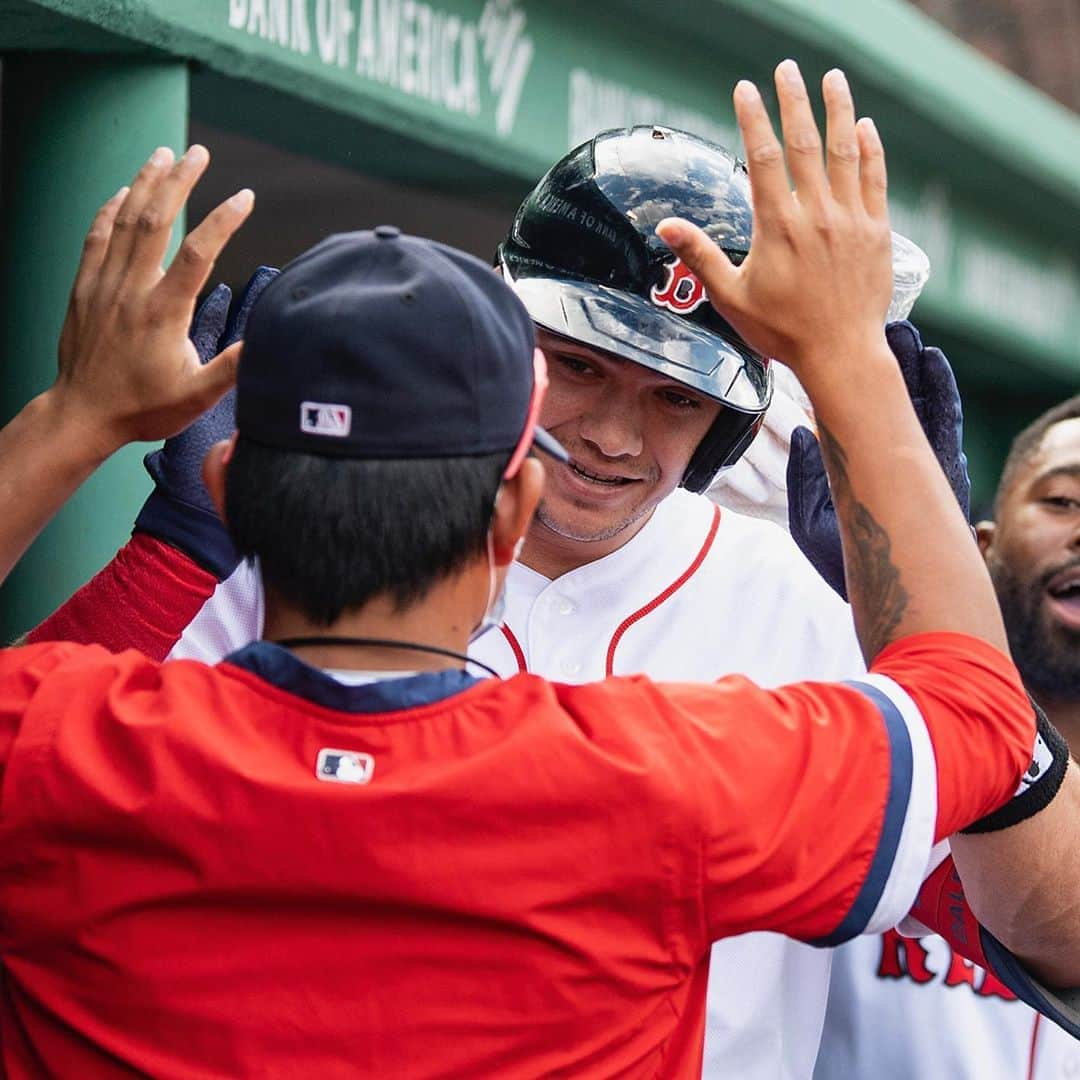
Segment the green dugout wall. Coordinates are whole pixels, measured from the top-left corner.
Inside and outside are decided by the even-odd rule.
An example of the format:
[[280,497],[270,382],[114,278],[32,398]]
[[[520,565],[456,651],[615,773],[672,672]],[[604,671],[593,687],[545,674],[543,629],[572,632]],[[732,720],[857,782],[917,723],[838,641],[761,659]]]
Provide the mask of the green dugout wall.
[[[900,0],[615,0],[591,5],[549,0],[0,0],[4,254],[0,276],[3,311],[2,421],[52,380],[57,332],[83,232],[97,206],[126,181],[156,144],[184,145],[189,120],[404,187],[450,194],[507,217],[519,195],[565,150],[605,126],[660,121],[734,143],[730,88],[743,75],[768,88],[773,64],[791,54],[813,78],[839,63],[853,83],[861,111],[874,115],[889,150],[894,224],[929,252],[934,274],[914,314],[927,339],[943,344],[958,371],[968,413],[967,443],[979,502],[989,497],[1006,444],[1022,422],[1080,387],[1080,127],[1076,116],[982,59]],[[32,623],[99,567],[122,541],[148,485],[139,465],[142,448],[132,448],[105,468],[41,539],[3,590],[0,630],[8,636]],[[258,175],[241,179],[259,191]]]

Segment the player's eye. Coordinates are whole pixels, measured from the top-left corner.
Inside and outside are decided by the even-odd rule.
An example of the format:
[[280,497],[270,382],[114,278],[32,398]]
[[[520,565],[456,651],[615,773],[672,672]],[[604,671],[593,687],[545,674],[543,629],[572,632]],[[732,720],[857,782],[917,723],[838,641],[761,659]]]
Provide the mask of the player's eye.
[[584,376],[595,374],[595,369],[587,362],[579,357],[567,354],[557,354],[548,354],[556,363],[567,372],[575,375]]
[[675,390],[666,389],[661,391],[661,395],[666,402],[673,407],[680,410],[694,410],[700,408],[702,403],[698,398],[687,395]]
[[1048,494],[1040,500],[1041,503],[1055,510],[1068,511],[1080,510],[1080,499],[1062,494]]

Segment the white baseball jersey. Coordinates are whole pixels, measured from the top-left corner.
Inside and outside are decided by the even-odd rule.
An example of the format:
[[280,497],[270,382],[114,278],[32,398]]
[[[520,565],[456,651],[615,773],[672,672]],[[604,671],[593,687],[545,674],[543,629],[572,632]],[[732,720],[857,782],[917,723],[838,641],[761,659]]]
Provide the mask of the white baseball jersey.
[[907,938],[892,930],[881,937],[859,937],[835,950],[827,1012],[815,1080],[913,1080],[1080,1080],[1080,1043],[1017,999],[991,974],[962,958],[940,937]]
[[[471,653],[504,675],[524,669],[564,682],[586,682],[613,673],[645,672],[655,679],[706,681],[739,671],[766,687],[806,679],[838,680],[864,671],[848,608],[823,582],[781,527],[715,507],[707,499],[679,490],[662,503],[642,530],[621,549],[552,581],[519,563],[508,574],[504,628],[487,631],[474,645]],[[704,1076],[761,1080],[806,1080],[811,1076],[826,1002],[831,953],[772,934],[753,934],[716,944],[711,961]],[[171,655],[214,660],[256,638],[261,630],[261,599],[253,571],[242,565],[190,625]]]

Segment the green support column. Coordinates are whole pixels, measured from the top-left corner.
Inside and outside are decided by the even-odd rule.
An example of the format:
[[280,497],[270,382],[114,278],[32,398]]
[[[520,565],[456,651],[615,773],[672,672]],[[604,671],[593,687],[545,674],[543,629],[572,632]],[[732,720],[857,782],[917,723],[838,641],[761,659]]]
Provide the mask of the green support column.
[[[187,132],[188,78],[185,62],[140,59],[125,54],[23,53],[3,57],[3,255],[0,271],[3,378],[0,384],[0,422],[6,422],[30,397],[48,387],[56,374],[56,345],[83,238],[97,208],[130,179],[158,144],[182,153]],[[0,591],[0,631],[5,641],[33,625],[99,569],[126,539],[134,516],[150,485],[140,461],[147,446],[128,447],[99,470],[44,532]]]

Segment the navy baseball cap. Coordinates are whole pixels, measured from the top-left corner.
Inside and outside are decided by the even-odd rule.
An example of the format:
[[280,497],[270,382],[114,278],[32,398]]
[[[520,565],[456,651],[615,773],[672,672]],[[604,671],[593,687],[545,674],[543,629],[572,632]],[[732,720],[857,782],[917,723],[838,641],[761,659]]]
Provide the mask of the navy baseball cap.
[[401,459],[457,457],[507,452],[507,476],[513,476],[532,445],[566,461],[564,448],[536,423],[547,380],[543,355],[536,350],[533,322],[516,295],[487,264],[459,250],[383,225],[373,230],[332,235],[297,258],[264,290],[249,315],[238,376],[237,429],[244,438],[276,448],[354,459]]

